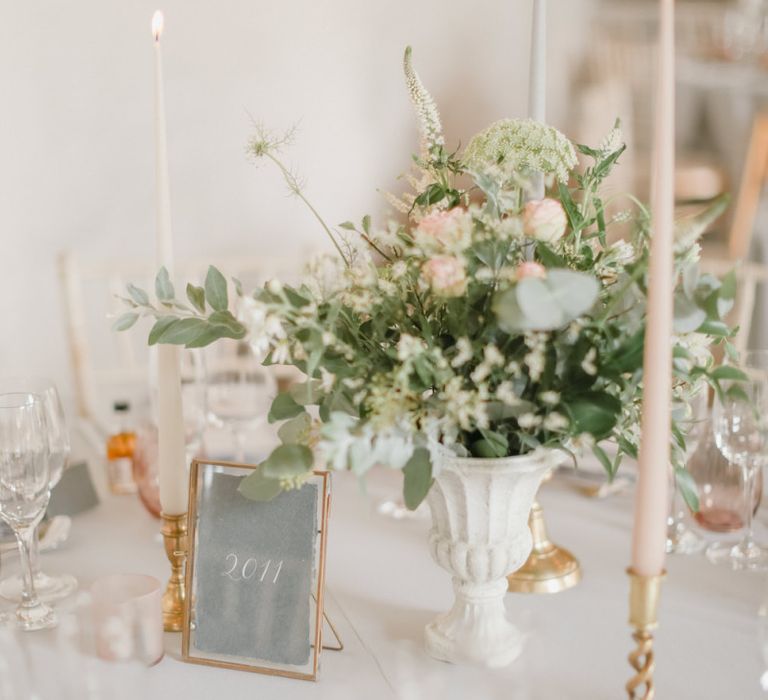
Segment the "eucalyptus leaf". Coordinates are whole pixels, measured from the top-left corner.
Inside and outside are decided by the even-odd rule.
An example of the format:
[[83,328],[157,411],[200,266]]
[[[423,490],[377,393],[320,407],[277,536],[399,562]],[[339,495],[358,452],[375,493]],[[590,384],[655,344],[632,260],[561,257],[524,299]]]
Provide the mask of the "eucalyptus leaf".
[[149,298],[146,292],[138,287],[131,283],[127,283],[127,290],[132,300],[137,304],[141,306],[150,306]]
[[576,433],[587,432],[599,439],[608,435],[615,425],[622,410],[622,404],[618,399],[604,392],[594,391],[581,394],[564,402],[574,426]]
[[276,497],[282,490],[278,479],[266,477],[262,472],[261,469],[257,469],[241,480],[237,491],[246,498],[253,501],[261,502],[270,501]]
[[310,415],[304,412],[285,422],[278,431],[278,436],[283,444],[296,444],[302,442],[307,435],[312,422]]
[[115,321],[112,327],[114,331],[123,331],[129,329],[135,324],[139,317],[139,314],[132,312],[126,312],[119,316]]
[[173,300],[175,296],[174,287],[172,283],[167,269],[163,265],[158,272],[155,279],[155,293],[158,300],[164,302],[168,302]]
[[719,381],[747,381],[748,377],[743,371],[738,368],[731,365],[720,365],[711,371],[710,376]]
[[167,324],[157,338],[155,342],[162,344],[181,345],[186,345],[200,336],[208,329],[208,325],[206,321],[202,319],[192,318],[185,318],[183,319],[174,319],[171,323]]
[[280,392],[273,401],[268,416],[268,422],[271,423],[292,418],[304,412],[304,408],[294,400],[290,394],[285,392]]
[[673,328],[676,333],[688,333],[696,331],[706,320],[707,316],[705,311],[699,307],[696,303],[687,297],[681,289],[674,295],[674,317]]
[[323,396],[321,384],[320,380],[310,380],[308,381],[295,384],[290,387],[289,391],[291,396],[297,404],[304,406],[309,405],[317,405]]
[[157,344],[164,331],[173,323],[177,320],[175,317],[169,316],[163,316],[157,320],[150,331],[148,338],[148,344],[151,346]]
[[264,476],[269,478],[284,479],[300,476],[310,471],[313,463],[312,451],[304,445],[290,444],[278,446],[260,466]]
[[186,290],[187,297],[198,312],[205,313],[205,293],[204,288],[187,283]]
[[432,473],[432,467],[429,452],[426,448],[420,447],[415,450],[403,469],[404,475],[404,484],[403,491],[405,504],[408,509],[413,511],[419,506],[426,496],[433,482]]
[[526,277],[518,283],[516,289],[517,302],[525,317],[525,328],[532,330],[554,330],[581,316],[591,309],[597,299],[599,288],[597,280],[588,274],[566,269],[550,269],[546,278]]
[[219,270],[213,266],[209,266],[205,281],[205,294],[209,305],[216,311],[223,311],[227,309],[228,305],[228,300],[227,283],[225,278]]
[[676,467],[674,471],[677,486],[684,500],[692,512],[698,512],[700,507],[697,484],[691,474],[685,469],[681,467]]

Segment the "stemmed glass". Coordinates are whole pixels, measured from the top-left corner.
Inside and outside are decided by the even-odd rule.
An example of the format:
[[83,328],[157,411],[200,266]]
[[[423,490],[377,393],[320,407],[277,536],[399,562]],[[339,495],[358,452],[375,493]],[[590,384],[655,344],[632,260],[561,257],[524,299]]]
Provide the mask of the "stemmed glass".
[[[20,377],[0,381],[0,394],[32,392],[41,398],[44,407],[50,456],[49,461],[50,486],[52,490],[60,480],[70,452],[70,439],[63,410],[58,393],[54,384],[47,380],[39,378]],[[30,552],[35,588],[40,599],[49,602],[66,597],[77,589],[77,580],[71,574],[49,575],[40,570],[39,559],[39,531],[36,527]],[[23,588],[23,579],[20,574],[0,581],[0,597],[16,602],[21,601]]]
[[259,359],[247,343],[239,342],[229,343],[223,342],[217,344],[217,348],[211,350],[206,358],[207,378],[207,393],[206,400],[208,412],[215,423],[229,428],[232,434],[235,448],[235,461],[243,462],[245,458],[247,430],[265,422],[272,399],[276,392],[276,386],[273,378],[262,365]]
[[[666,552],[672,554],[692,554],[700,552],[705,546],[705,541],[686,524],[684,511],[680,503],[680,495],[674,470],[671,468],[670,511],[667,521],[667,533]],[[686,468],[692,457],[697,451],[704,435],[709,426],[708,413],[709,393],[707,387],[703,387],[693,398],[688,409],[690,414],[681,424],[685,437],[686,451],[685,456]]]
[[713,427],[716,444],[725,458],[740,470],[743,486],[744,533],[740,542],[733,546],[723,543],[711,545],[706,553],[709,560],[718,564],[725,563],[736,569],[764,569],[768,567],[768,551],[755,542],[753,536],[753,523],[755,488],[757,477],[766,460],[768,445],[768,383],[763,377],[752,375],[749,380],[732,385],[713,406]]
[[39,599],[35,590],[30,553],[32,549],[35,529],[44,515],[50,496],[50,459],[45,408],[41,397],[30,393],[11,393],[0,395],[0,517],[14,530],[18,543],[24,578],[24,586],[21,603],[13,614],[3,616],[0,620],[13,621],[20,628],[26,631],[53,627],[57,621],[54,611]]

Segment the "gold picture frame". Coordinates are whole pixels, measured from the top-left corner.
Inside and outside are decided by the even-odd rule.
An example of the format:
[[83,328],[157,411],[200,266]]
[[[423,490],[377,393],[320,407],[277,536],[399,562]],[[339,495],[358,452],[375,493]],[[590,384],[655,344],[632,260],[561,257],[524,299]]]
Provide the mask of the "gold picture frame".
[[[304,672],[212,658],[196,655],[191,650],[192,637],[193,597],[196,555],[195,550],[197,519],[198,485],[201,467],[209,467],[248,470],[258,469],[259,465],[213,460],[195,459],[191,463],[188,517],[188,551],[185,580],[186,599],[184,605],[182,636],[182,657],[185,662],[303,680],[317,681],[321,649],[343,650],[343,643],[324,611],[324,595],[327,536],[331,497],[330,474],[326,471],[314,471],[313,475],[321,480],[320,502],[321,506],[317,536],[319,540],[315,589],[311,596],[315,600],[314,627],[314,637],[310,644],[312,651],[310,672]],[[323,619],[328,622],[330,629],[337,641],[337,646],[322,646]]]

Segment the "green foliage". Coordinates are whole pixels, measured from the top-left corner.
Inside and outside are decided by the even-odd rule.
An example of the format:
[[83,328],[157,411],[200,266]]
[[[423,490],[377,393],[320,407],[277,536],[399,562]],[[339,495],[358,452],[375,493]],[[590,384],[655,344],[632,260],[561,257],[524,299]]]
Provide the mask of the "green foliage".
[[404,500],[406,507],[410,510],[415,510],[425,498],[433,482],[432,467],[428,450],[424,448],[417,448],[403,469],[404,475]]
[[[409,221],[379,231],[368,216],[330,228],[304,195],[299,180],[277,155],[285,141],[258,127],[250,153],[275,165],[290,189],[309,209],[337,251],[336,258],[313,261],[303,285],[291,286],[272,281],[250,294],[234,279],[232,300],[223,274],[211,266],[202,285],[186,284],[184,300],[177,300],[168,272],[161,268],[155,280],[155,298],[129,284],[126,312],[114,324],[119,331],[131,327],[141,315],[154,317],[148,342],[202,347],[222,338],[247,339],[265,354],[265,364],[291,364],[306,375],[306,381],[275,397],[268,420],[279,423],[280,446],[240,488],[251,499],[271,498],[282,488],[297,485],[315,467],[313,450],[328,467],[364,473],[377,463],[403,469],[406,506],[416,508],[432,485],[432,463],[445,448],[484,459],[523,454],[542,447],[560,447],[576,454],[590,449],[612,478],[624,454],[636,457],[641,402],[648,277],[649,211],[629,195],[629,210],[616,213],[616,199],[605,199],[602,185],[625,151],[617,125],[599,147],[578,146],[587,166],[577,168],[574,147],[561,132],[529,120],[501,120],[473,138],[463,154],[446,149],[436,108],[405,55],[407,83],[421,124],[423,146],[408,180],[414,191],[395,201]],[[673,362],[675,398],[682,405],[706,381],[719,393],[738,391],[739,372],[731,366],[716,366],[708,346],[718,341],[733,360],[733,332],[723,319],[735,302],[736,279],[733,273],[721,279],[699,272],[696,239],[726,204],[720,198],[678,227],[675,249],[675,332]],[[527,202],[542,170],[550,196],[543,202]],[[685,432],[673,423],[675,460],[684,452]],[[689,503],[695,494],[679,471],[680,487]],[[626,222],[625,238],[612,243],[617,222]],[[599,442],[614,441],[619,453],[612,459]]]

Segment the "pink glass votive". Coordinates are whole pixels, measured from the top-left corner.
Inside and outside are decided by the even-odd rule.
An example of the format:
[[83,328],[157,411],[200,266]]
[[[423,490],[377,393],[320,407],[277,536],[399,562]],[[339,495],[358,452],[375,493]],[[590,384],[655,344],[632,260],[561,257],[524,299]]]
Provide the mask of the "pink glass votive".
[[159,580],[149,576],[136,574],[115,574],[97,579],[91,587],[94,621],[96,650],[99,657],[109,661],[138,661],[149,666],[159,662],[163,655],[163,631],[161,601],[162,589]]

